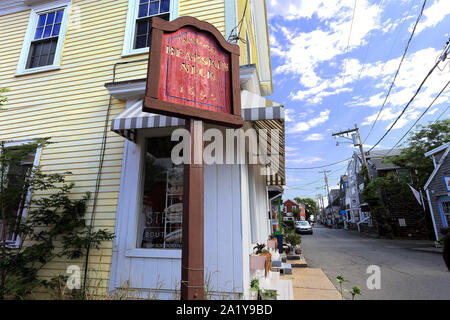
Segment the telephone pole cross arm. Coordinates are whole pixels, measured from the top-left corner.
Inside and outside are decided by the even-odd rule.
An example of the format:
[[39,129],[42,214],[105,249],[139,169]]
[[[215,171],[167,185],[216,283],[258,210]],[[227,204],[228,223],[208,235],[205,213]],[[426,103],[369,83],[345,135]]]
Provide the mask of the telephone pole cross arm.
[[[366,167],[368,170],[368,166],[366,156],[363,148],[363,144],[359,133],[359,129],[357,125],[358,124],[355,124],[355,128],[342,131],[335,133],[332,134],[333,137],[337,137],[336,136],[351,140],[352,140],[355,147],[359,147],[363,163]],[[371,179],[370,171],[368,175],[369,180],[372,180]],[[351,134],[351,138],[347,137],[350,133]]]

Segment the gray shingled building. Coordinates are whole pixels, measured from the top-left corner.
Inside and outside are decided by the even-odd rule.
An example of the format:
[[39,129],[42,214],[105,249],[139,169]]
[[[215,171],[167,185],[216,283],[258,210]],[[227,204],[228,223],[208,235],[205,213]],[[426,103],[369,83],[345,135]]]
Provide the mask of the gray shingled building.
[[449,154],[450,148],[450,142],[448,142],[428,152],[424,155],[433,159],[435,169],[433,171],[425,185],[424,188],[426,192],[433,222],[435,234],[438,240],[441,236],[439,233],[441,228],[450,226],[450,158]]

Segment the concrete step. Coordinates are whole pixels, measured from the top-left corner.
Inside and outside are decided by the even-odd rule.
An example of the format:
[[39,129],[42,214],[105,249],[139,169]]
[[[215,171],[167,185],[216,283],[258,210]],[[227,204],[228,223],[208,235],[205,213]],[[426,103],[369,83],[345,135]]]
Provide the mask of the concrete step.
[[289,263],[282,263],[282,265],[280,269],[280,274],[286,275],[288,274],[292,274],[292,265]]
[[296,260],[290,260],[289,263],[291,264],[292,268],[296,268],[307,267],[308,265],[306,261],[303,256],[300,256],[300,259]]
[[272,260],[272,267],[275,267],[280,268],[283,262],[281,259],[279,260]]

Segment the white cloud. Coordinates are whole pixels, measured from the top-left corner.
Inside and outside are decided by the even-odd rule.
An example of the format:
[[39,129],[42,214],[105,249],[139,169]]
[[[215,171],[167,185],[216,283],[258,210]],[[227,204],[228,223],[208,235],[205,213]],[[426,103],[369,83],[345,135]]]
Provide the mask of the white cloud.
[[309,157],[309,158],[292,159],[288,159],[285,161],[289,163],[300,164],[311,164],[319,162],[325,160],[319,157]]
[[[420,33],[422,31],[427,28],[436,26],[440,22],[448,15],[450,15],[450,5],[448,0],[437,0],[424,10],[422,19],[419,23],[416,29],[416,33]],[[410,33],[412,30],[413,26],[410,27]]]
[[439,109],[437,108],[435,108],[431,110],[427,113],[430,115],[432,115],[436,113]]
[[[392,123],[415,93],[420,84],[434,64],[440,51],[433,48],[427,48],[414,52],[406,57],[396,80],[395,85],[379,118],[380,121],[388,121]],[[395,126],[394,129],[398,129],[404,126],[410,121],[417,119],[423,109],[427,107],[442,88],[448,80],[448,72],[436,69],[429,77],[418,94],[405,113]],[[381,88],[385,90],[371,95],[369,91],[367,98],[358,98],[351,102],[350,106],[366,106],[380,108],[387,92],[387,88]],[[376,74],[375,69],[379,69],[380,78],[386,76],[389,84],[392,79],[399,62],[399,58],[395,58],[387,62],[386,66],[382,72],[379,68],[381,63],[378,62],[368,66],[368,74],[373,75],[376,79]],[[450,91],[447,90],[436,100],[435,105],[437,106],[450,98]],[[376,118],[378,111],[373,114],[365,118],[363,125],[370,125]]]
[[288,122],[292,122],[293,120],[293,118],[295,111],[294,109],[285,109],[285,121]]
[[333,87],[328,81],[324,81],[321,85],[307,90],[300,90],[295,93],[291,93],[290,96],[291,100],[296,100],[305,101],[311,104],[318,104],[322,102],[323,98],[329,96],[338,94],[342,92],[349,92],[353,90],[349,88],[342,88],[330,91],[326,91],[326,87]]
[[299,149],[294,147],[288,146],[286,146],[285,149],[286,152],[294,152],[299,150]]
[[304,132],[325,122],[329,119],[330,110],[326,109],[327,110],[322,111],[317,117],[305,122],[300,122],[298,123],[293,127],[288,130],[288,133],[293,133]]
[[[320,77],[316,71],[322,63],[327,62],[332,63],[333,58],[346,53],[346,51],[352,18],[354,1],[350,0],[340,1],[335,0],[301,1],[300,3],[289,0],[272,4],[270,9],[271,15],[281,15],[287,19],[300,18],[310,18],[314,15],[323,21],[327,22],[328,26],[308,32],[298,32],[282,26],[276,26],[272,28],[271,33],[272,42],[276,45],[271,49],[273,54],[281,57],[283,63],[275,69],[275,73],[282,74],[293,74],[300,77],[300,83],[307,88],[311,88],[322,85],[325,80]],[[349,51],[366,43],[365,38],[371,30],[381,28],[378,21],[378,8],[376,4],[371,5],[367,0],[360,0],[357,5],[350,41]],[[274,35],[283,36],[287,42],[283,47]],[[334,89],[342,86],[342,78],[340,84],[336,84],[336,78],[330,82],[335,83]]]
[[317,141],[324,140],[324,135],[319,133],[313,133],[315,134],[311,134],[306,137],[303,141]]

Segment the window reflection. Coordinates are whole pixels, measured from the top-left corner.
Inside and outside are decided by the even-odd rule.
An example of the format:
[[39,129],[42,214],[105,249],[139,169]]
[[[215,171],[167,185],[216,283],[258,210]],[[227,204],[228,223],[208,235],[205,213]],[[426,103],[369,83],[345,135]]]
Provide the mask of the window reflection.
[[174,142],[170,141],[170,137],[164,137],[162,138],[152,138],[148,139],[146,144],[144,185],[141,215],[140,236],[138,247],[145,248],[181,249],[182,233],[183,193],[183,180],[184,169],[183,165],[174,165],[171,160],[170,156]]

